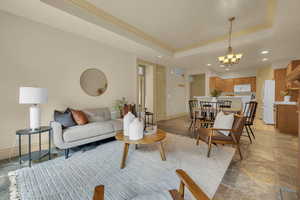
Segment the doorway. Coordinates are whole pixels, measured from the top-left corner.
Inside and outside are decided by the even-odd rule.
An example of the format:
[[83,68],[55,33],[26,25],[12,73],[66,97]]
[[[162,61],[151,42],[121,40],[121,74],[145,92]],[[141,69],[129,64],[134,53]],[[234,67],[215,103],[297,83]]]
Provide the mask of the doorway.
[[155,122],[166,118],[166,71],[165,67],[157,64],[141,60],[137,60],[137,101],[138,111],[144,111],[146,107],[146,109],[154,114],[153,118]]
[[191,99],[195,97],[196,96],[205,96],[206,82],[205,78],[205,74],[197,74],[193,75],[190,75],[190,97]]

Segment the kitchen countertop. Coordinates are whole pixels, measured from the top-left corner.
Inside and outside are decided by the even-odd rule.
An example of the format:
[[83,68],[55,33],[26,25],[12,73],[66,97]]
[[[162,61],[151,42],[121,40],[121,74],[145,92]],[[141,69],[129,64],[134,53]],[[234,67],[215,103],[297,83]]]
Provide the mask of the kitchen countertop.
[[278,105],[295,105],[298,103],[296,102],[286,102],[282,101],[278,101],[273,104]]

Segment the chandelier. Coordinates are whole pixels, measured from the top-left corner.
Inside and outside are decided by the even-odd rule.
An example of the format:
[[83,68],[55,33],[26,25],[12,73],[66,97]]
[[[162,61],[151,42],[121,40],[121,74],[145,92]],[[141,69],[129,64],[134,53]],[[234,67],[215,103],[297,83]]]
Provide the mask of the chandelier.
[[231,66],[235,64],[238,64],[241,58],[242,58],[242,54],[234,54],[233,52],[233,48],[231,46],[232,30],[232,24],[235,19],[235,17],[230,17],[232,18],[229,18],[230,25],[229,36],[229,45],[227,55],[218,57],[219,62],[223,65],[227,66],[227,67]]

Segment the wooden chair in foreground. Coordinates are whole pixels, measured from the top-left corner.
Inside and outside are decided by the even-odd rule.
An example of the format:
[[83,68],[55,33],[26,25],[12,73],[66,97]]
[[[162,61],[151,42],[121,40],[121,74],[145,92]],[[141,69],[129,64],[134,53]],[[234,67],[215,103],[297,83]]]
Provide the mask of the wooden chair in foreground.
[[[200,200],[210,200],[209,198],[201,189],[192,179],[185,171],[181,169],[177,169],[176,172],[180,180],[180,185],[178,190],[174,189],[169,191],[170,195],[173,199],[174,200],[184,200],[185,188],[187,188],[191,193],[194,197],[195,199]],[[102,185],[98,186],[96,186],[94,195],[93,200],[104,200],[104,186]]]
[[[239,115],[235,115],[233,124],[232,129],[226,129],[206,128],[200,128],[198,131],[197,143],[195,144],[199,145],[199,141],[200,139],[208,144],[208,148],[207,157],[211,156],[210,155],[211,149],[212,144],[231,144],[236,145],[236,147],[239,153],[241,160],[243,159],[242,154],[240,148],[240,143],[239,145],[241,135],[242,135],[245,124],[246,117]],[[227,136],[220,133],[218,132],[221,131],[228,131],[231,133]]]

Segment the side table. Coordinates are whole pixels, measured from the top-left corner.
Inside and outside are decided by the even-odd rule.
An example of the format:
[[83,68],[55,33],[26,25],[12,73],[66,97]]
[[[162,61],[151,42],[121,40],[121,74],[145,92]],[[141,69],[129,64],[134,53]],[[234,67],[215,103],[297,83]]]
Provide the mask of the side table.
[[[29,163],[29,167],[31,167],[31,160],[32,162],[31,153],[31,135],[38,134],[39,134],[39,159],[47,155],[49,156],[49,161],[51,158],[51,140],[52,128],[49,126],[43,126],[38,129],[33,130],[29,129],[24,129],[16,131],[16,134],[19,138],[19,163],[20,165],[22,161],[21,142],[21,136],[28,136],[28,147]],[[45,133],[43,132],[48,132],[49,140],[48,146],[49,145],[47,154],[43,155],[41,155],[41,133]]]

